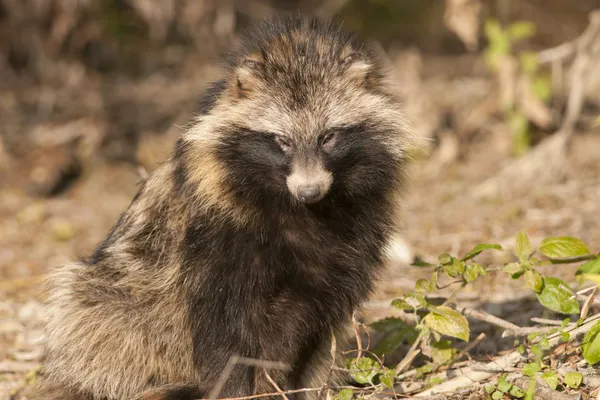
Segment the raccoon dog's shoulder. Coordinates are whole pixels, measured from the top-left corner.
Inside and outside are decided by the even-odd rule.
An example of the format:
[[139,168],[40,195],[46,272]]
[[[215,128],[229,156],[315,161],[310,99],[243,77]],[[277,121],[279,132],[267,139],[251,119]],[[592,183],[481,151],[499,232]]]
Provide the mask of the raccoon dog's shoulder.
[[379,52],[330,21],[297,17],[271,19],[249,30],[239,45],[226,59],[222,77],[207,89],[197,116],[176,144],[172,157],[149,176],[113,229],[90,258],[61,267],[50,275],[48,342],[43,371],[48,388],[95,399],[188,398],[211,392],[232,356],[282,362],[288,369],[265,371],[260,364],[236,364],[219,396],[232,397],[273,391],[273,381],[281,388],[319,387],[327,375],[331,333],[343,330],[344,324],[369,293],[385,259],[385,247],[396,226],[398,199],[403,190],[406,150],[413,137],[386,79]]

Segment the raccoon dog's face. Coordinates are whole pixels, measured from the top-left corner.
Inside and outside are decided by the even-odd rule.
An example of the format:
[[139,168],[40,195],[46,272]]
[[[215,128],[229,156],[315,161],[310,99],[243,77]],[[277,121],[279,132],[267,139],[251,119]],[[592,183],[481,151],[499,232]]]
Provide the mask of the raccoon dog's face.
[[218,154],[226,168],[227,180],[237,195],[268,202],[289,199],[294,204],[315,204],[327,199],[367,197],[393,186],[398,177],[398,167],[403,156],[406,125],[396,103],[383,84],[381,71],[374,52],[334,25],[316,20],[290,19],[249,34],[245,46],[232,58],[230,76],[220,86],[221,93],[210,112],[202,119],[218,130]]

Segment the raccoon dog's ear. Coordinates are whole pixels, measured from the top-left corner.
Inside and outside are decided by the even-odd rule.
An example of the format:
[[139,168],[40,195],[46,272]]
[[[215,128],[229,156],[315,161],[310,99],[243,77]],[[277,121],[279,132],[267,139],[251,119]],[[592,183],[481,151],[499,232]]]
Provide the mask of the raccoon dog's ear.
[[256,58],[247,58],[235,69],[231,87],[232,95],[237,98],[243,98],[250,94],[256,87],[260,79],[259,76],[265,67],[262,61]]
[[342,70],[344,75],[361,86],[369,87],[375,85],[380,77],[379,67],[378,63],[381,58],[381,53],[386,54],[377,42],[370,42],[362,49],[355,49],[349,45],[345,46],[340,53],[339,61],[343,68]]

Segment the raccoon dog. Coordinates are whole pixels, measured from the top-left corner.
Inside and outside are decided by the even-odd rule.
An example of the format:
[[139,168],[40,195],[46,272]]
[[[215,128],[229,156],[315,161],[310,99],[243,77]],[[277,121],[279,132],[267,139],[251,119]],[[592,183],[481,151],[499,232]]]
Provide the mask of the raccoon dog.
[[218,394],[222,398],[274,392],[274,383],[283,390],[321,386],[331,365],[330,348],[332,333],[341,331],[356,308],[367,298],[385,261],[385,248],[396,227],[398,197],[403,189],[406,149],[413,136],[387,83],[379,52],[331,22],[295,16],[272,19],[249,29],[238,49],[227,58],[223,78],[208,87],[199,115],[178,141],[171,157],[147,178],[110,233],[89,258],[57,269],[49,276],[49,314],[47,350],[42,370],[47,398],[108,400],[139,399],[194,399],[209,395],[232,357],[283,363],[288,369],[269,368],[267,364],[236,363]]

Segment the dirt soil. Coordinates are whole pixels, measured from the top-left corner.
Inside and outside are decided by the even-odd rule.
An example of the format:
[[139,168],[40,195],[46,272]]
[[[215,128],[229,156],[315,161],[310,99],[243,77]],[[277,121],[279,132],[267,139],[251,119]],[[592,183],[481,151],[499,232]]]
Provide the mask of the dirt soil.
[[[598,214],[600,199],[600,136],[597,131],[579,132],[570,151],[566,178],[543,186],[531,181],[529,192],[519,197],[504,196],[482,200],[472,195],[475,185],[496,174],[501,167],[511,162],[495,136],[484,137],[469,145],[466,155],[442,167],[433,159],[422,159],[413,163],[411,187],[407,190],[404,208],[406,225],[402,240],[406,243],[405,255],[393,262],[377,293],[365,309],[364,319],[373,320],[395,313],[388,301],[413,288],[414,281],[426,273],[402,260],[407,255],[434,261],[440,253],[462,254],[475,244],[484,242],[499,243],[510,250],[517,231],[525,230],[536,244],[546,236],[567,235],[582,238],[592,250],[600,251],[600,221]],[[50,268],[90,253],[107,232],[133,196],[144,172],[139,166],[130,162],[88,157],[83,167],[83,174],[65,193],[49,198],[32,196],[25,191],[32,175],[27,159],[9,156],[6,148],[0,155],[0,167],[4,168],[0,183],[0,400],[22,398],[33,381],[43,346],[43,320],[41,281]],[[528,324],[530,316],[544,316],[542,310],[528,299],[526,289],[499,274],[493,273],[483,279],[463,296],[464,305],[481,308],[524,326]],[[140,140],[140,149],[164,156],[179,131],[181,116],[192,112],[180,104],[193,104],[192,96],[180,94],[197,90],[211,73],[207,72],[175,85],[167,81],[142,83],[120,90],[145,99],[153,99],[160,90],[151,91],[153,85],[171,89],[163,97],[167,99],[172,95],[177,106],[161,111],[167,118],[168,134],[161,136],[152,134],[153,126],[146,128],[150,133]],[[573,268],[561,266],[544,272],[571,279]],[[100,113],[98,119],[91,119],[90,125],[111,123],[106,114]],[[493,339],[480,345],[482,353],[495,351]],[[29,132],[37,126],[48,129],[43,120],[38,122],[33,117],[27,128]],[[482,261],[499,262],[504,260],[484,257]],[[146,169],[151,171],[153,162],[146,162]],[[76,118],[86,118],[84,110]],[[496,135],[510,135],[505,130]],[[56,89],[56,96],[65,89]],[[52,94],[52,87],[45,91]]]

